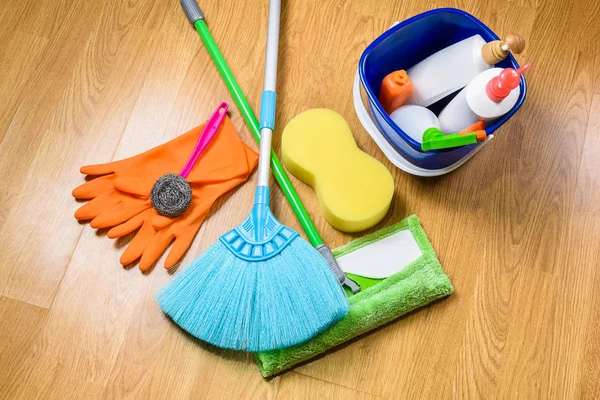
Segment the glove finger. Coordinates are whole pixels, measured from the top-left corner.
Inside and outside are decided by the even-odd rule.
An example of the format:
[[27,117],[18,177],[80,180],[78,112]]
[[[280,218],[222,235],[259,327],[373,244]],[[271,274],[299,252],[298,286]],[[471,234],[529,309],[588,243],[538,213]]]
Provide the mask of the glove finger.
[[104,175],[114,173],[117,168],[119,161],[114,161],[116,162],[111,162],[102,164],[88,165],[80,167],[80,173],[88,175]]
[[258,162],[259,155],[252,149],[249,147],[244,143],[242,143],[243,145],[248,167],[248,174],[253,171],[256,166],[257,166]]
[[181,233],[177,235],[172,247],[165,261],[164,265],[167,270],[171,268],[181,261],[181,260],[185,255],[191,245],[199,230],[204,220],[205,216],[204,216],[199,220],[192,226],[190,226],[186,229],[182,230]]
[[150,201],[146,200],[124,197],[123,196],[123,201],[113,207],[103,211],[90,222],[90,226],[95,229],[99,229],[117,226],[127,221],[151,207]]
[[154,217],[153,216],[152,223],[153,227],[157,230],[161,230],[166,228],[175,222],[179,218],[186,218],[184,217],[188,214],[187,210],[186,213],[174,218],[165,216],[158,214]]
[[107,232],[107,236],[112,239],[120,238],[127,235],[132,232],[141,227],[148,218],[145,211],[120,225],[116,226],[112,228]]
[[128,265],[134,262],[142,256],[149,243],[151,242],[153,237],[156,235],[156,231],[148,224],[143,224],[120,258],[120,262],[123,266]]
[[123,192],[140,197],[145,198],[149,198],[152,188],[157,179],[162,175],[154,173],[147,176],[145,176],[118,178],[115,179],[114,184],[115,188]]
[[144,272],[149,270],[156,262],[158,260],[175,237],[169,228],[165,230],[162,230],[157,233],[148,245],[144,251],[139,265],[140,270]]
[[72,192],[73,197],[77,199],[92,199],[110,191],[110,190],[114,188],[113,181],[114,175],[108,175],[93,179],[75,188]]
[[115,195],[114,190],[103,195],[97,197],[89,201],[77,210],[74,215],[76,219],[80,221],[91,220],[97,216],[105,210],[114,207],[120,203],[119,197]]
[[152,224],[155,230],[163,230],[175,223],[183,222],[181,223],[193,224],[196,219],[201,215],[203,219],[216,199],[221,194],[211,194],[215,186],[203,186],[199,188],[192,186],[193,194],[192,202],[189,209],[187,210],[181,215],[177,217],[168,217],[157,213],[152,219]]

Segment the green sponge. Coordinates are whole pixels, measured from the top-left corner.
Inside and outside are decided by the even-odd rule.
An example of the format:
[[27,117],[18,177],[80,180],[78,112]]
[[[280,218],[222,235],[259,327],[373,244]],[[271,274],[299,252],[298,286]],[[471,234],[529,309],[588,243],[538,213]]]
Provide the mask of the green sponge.
[[335,257],[340,257],[372,243],[376,242],[402,230],[410,230],[421,251],[422,255],[394,275],[382,280],[363,278],[351,276],[361,281],[362,291],[349,298],[350,308],[349,313],[334,326],[307,342],[288,348],[255,354],[261,373],[265,378],[277,374],[305,361],[313,358],[339,345],[389,322],[407,313],[453,293],[453,288],[420,224],[418,216],[412,215],[397,224],[361,238],[333,251]]

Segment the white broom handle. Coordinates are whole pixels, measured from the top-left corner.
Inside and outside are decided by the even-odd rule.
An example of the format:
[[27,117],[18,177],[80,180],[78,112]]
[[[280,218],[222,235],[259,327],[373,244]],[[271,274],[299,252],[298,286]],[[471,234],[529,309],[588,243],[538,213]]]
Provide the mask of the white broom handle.
[[264,76],[264,83],[261,104],[260,120],[261,132],[261,136],[259,158],[259,165],[258,186],[269,186],[269,175],[271,148],[271,140],[275,117],[276,82],[280,23],[280,18],[281,0],[270,0],[269,5],[268,23],[266,53]]
[[269,4],[268,25],[267,35],[266,56],[264,76],[264,83],[263,90],[276,92],[277,62],[278,64],[278,49],[280,25],[280,16],[281,0],[270,0]]

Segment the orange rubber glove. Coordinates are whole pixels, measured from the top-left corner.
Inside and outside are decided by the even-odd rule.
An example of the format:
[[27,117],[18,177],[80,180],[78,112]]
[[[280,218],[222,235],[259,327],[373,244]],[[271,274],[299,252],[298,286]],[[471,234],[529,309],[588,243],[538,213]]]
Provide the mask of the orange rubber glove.
[[[191,155],[197,140],[205,125],[203,124],[187,133],[137,156],[104,164],[85,166],[80,169],[81,173],[91,175],[104,175],[75,188],[72,193],[76,199],[93,199],[76,211],[75,216],[78,220],[91,220],[91,226],[97,229],[115,226],[138,214],[151,206],[149,198],[152,187],[158,178],[167,173],[179,173]],[[189,183],[215,183],[225,181],[245,174],[248,168],[245,155],[245,146],[239,137],[231,121],[226,117],[213,140],[205,150],[187,178]],[[131,194],[148,202],[141,202],[131,198],[123,197],[118,191]]]
[[174,242],[164,264],[165,268],[169,269],[176,265],[184,256],[209,212],[210,206],[224,193],[244,182],[257,164],[257,154],[247,147],[248,174],[221,183],[205,185],[192,184],[192,202],[188,210],[179,217],[173,218],[160,215],[154,208],[149,208],[126,222],[109,230],[107,234],[109,238],[119,238],[139,229],[134,238],[128,245],[120,259],[121,264],[125,266],[134,262],[141,257],[139,269],[144,272],[148,271],[161,256],[169,245]]
[[[92,175],[103,175],[83,184],[73,191],[74,198],[91,200],[76,211],[75,216],[78,220],[91,220],[92,228],[105,228],[124,224],[110,233],[108,237],[120,237],[142,227],[122,258],[128,264],[138,257],[131,259],[133,254],[144,255],[140,268],[148,270],[173,239],[178,239],[168,258],[167,267],[174,265],[185,253],[214,201],[222,194],[245,181],[257,164],[257,154],[242,143],[229,118],[225,118],[215,137],[205,150],[187,178],[193,191],[192,205],[185,213],[175,219],[161,216],[153,209],[149,197],[154,182],[165,173],[179,173],[191,155],[204,124],[173,140],[134,157],[105,164],[81,167],[81,172]],[[183,234],[179,229],[183,226],[188,228]],[[145,248],[153,243],[150,249]],[[166,237],[171,238],[165,243]]]

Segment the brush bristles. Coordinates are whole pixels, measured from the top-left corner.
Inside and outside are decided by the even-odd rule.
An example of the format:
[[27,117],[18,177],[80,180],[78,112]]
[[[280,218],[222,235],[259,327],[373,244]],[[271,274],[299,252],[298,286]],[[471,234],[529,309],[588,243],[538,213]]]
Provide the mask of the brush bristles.
[[261,262],[250,262],[236,257],[219,241],[208,249],[177,277],[168,284],[156,295],[161,308],[176,323],[195,337],[222,348],[260,352],[289,347],[310,339],[344,317],[348,311],[348,302],[346,296],[321,255],[299,236],[277,256]]

